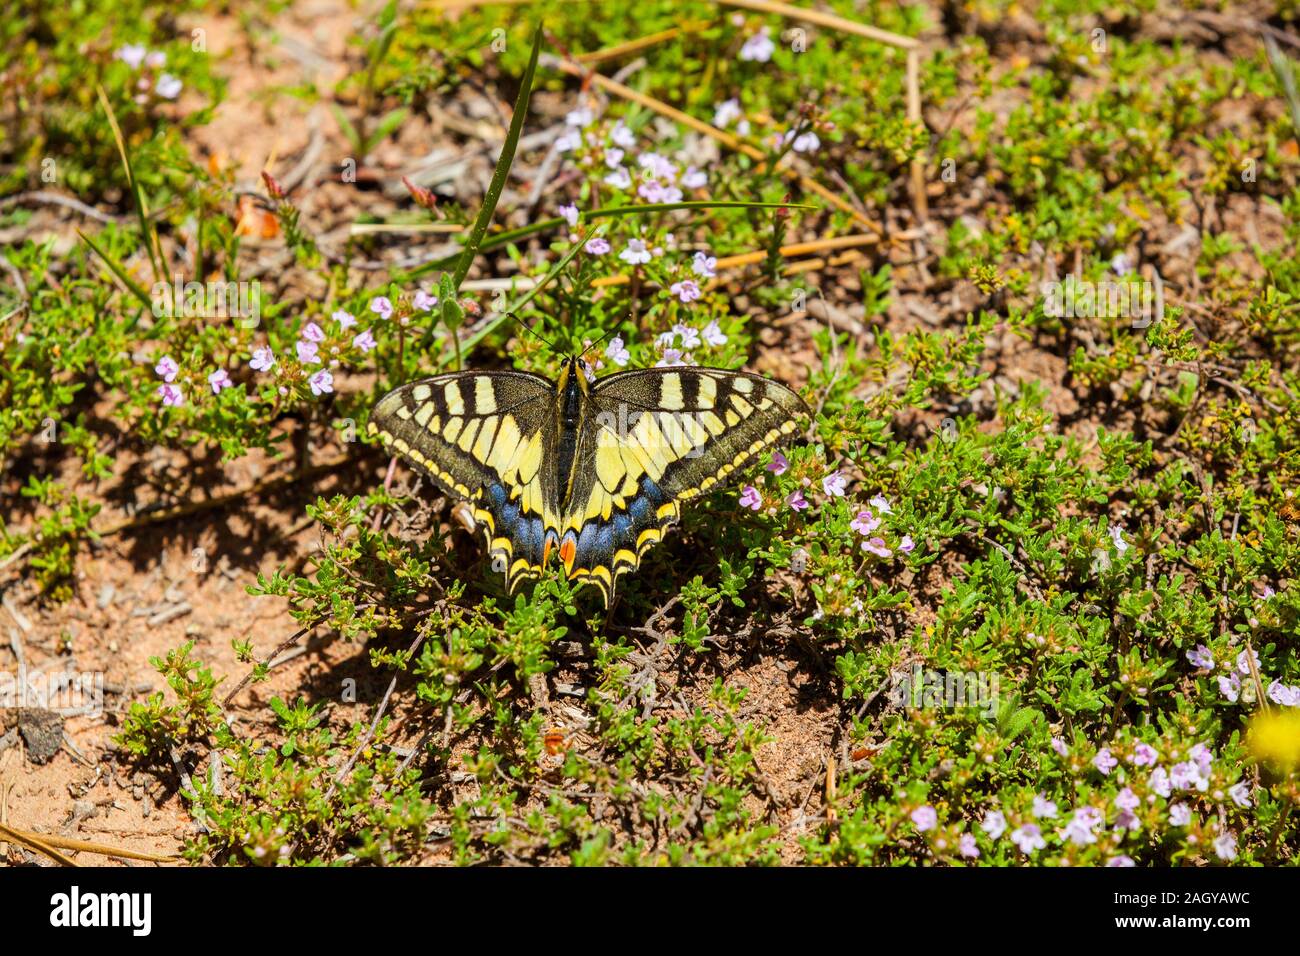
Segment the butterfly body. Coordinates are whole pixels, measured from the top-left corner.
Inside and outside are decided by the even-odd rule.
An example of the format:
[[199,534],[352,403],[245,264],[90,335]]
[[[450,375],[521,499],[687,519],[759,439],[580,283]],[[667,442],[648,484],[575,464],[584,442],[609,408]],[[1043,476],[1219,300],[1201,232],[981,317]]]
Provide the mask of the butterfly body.
[[619,575],[636,569],[644,552],[660,540],[679,514],[680,504],[713,489],[763,450],[794,430],[797,417],[808,410],[800,398],[786,387],[749,373],[694,367],[626,371],[589,383],[578,358],[567,359],[556,382],[522,372],[465,372],[440,375],[403,385],[384,396],[372,411],[368,432],[435,481],[445,492],[468,501],[485,534],[495,567],[504,572],[510,591],[522,580],[538,577],[554,552],[569,578],[596,586],[608,605]]

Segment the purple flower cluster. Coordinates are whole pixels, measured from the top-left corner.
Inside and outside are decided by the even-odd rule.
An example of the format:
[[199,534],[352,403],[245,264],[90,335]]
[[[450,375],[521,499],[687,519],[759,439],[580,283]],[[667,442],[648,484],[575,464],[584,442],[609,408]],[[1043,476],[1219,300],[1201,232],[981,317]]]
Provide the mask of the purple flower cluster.
[[[1230,703],[1236,703],[1240,700],[1243,689],[1243,682],[1252,680],[1252,663],[1257,674],[1260,669],[1260,659],[1254,650],[1242,650],[1237,654],[1233,665],[1225,665],[1223,672],[1216,677],[1217,687],[1221,697]],[[1266,695],[1275,705],[1287,707],[1300,707],[1300,685],[1287,685],[1273,678],[1267,685]],[[1212,652],[1206,645],[1201,644],[1185,653],[1186,660],[1208,676],[1218,665]]]

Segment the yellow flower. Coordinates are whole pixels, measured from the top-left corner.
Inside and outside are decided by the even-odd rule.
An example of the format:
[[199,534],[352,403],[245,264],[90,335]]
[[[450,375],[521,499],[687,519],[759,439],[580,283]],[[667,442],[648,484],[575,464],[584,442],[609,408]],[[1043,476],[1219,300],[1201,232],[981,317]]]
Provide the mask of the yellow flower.
[[1248,743],[1256,759],[1267,764],[1283,773],[1290,773],[1300,766],[1300,712],[1293,710],[1272,710],[1258,713],[1250,723]]

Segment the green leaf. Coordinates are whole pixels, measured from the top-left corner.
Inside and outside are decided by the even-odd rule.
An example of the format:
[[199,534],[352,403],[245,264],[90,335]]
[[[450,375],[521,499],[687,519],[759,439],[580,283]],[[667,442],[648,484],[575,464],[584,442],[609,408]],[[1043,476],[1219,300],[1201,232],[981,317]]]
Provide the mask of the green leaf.
[[123,283],[142,304],[147,309],[153,310],[153,301],[147,292],[129,276],[124,267],[106,253],[92,240],[84,233],[78,230],[78,235]]
[[542,28],[540,22],[535,29],[529,61],[522,78],[509,129],[484,201],[466,243],[453,277],[453,285],[457,291],[467,275],[485,235],[504,187],[517,147],[527,113],[542,40]]

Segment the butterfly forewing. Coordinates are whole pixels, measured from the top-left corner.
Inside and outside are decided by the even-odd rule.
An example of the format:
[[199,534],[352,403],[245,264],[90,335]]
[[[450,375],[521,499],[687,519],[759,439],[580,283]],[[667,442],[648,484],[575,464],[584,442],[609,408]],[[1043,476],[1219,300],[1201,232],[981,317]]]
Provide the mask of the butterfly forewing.
[[555,427],[552,383],[538,376],[512,372],[463,372],[437,376],[404,385],[381,398],[370,415],[369,432],[432,479],[448,494],[470,501],[475,519],[482,523],[495,564],[506,573],[511,586],[520,578],[534,575],[542,564],[547,533],[557,524],[558,501],[548,466]]
[[597,585],[609,601],[617,576],[638,567],[641,555],[660,539],[679,514],[679,504],[709,491],[797,426],[797,418],[808,410],[802,399],[786,387],[749,373],[691,367],[641,370],[616,374],[597,382],[591,398],[592,413],[579,440],[578,460],[589,464],[578,472],[561,524],[560,552],[570,576]]

